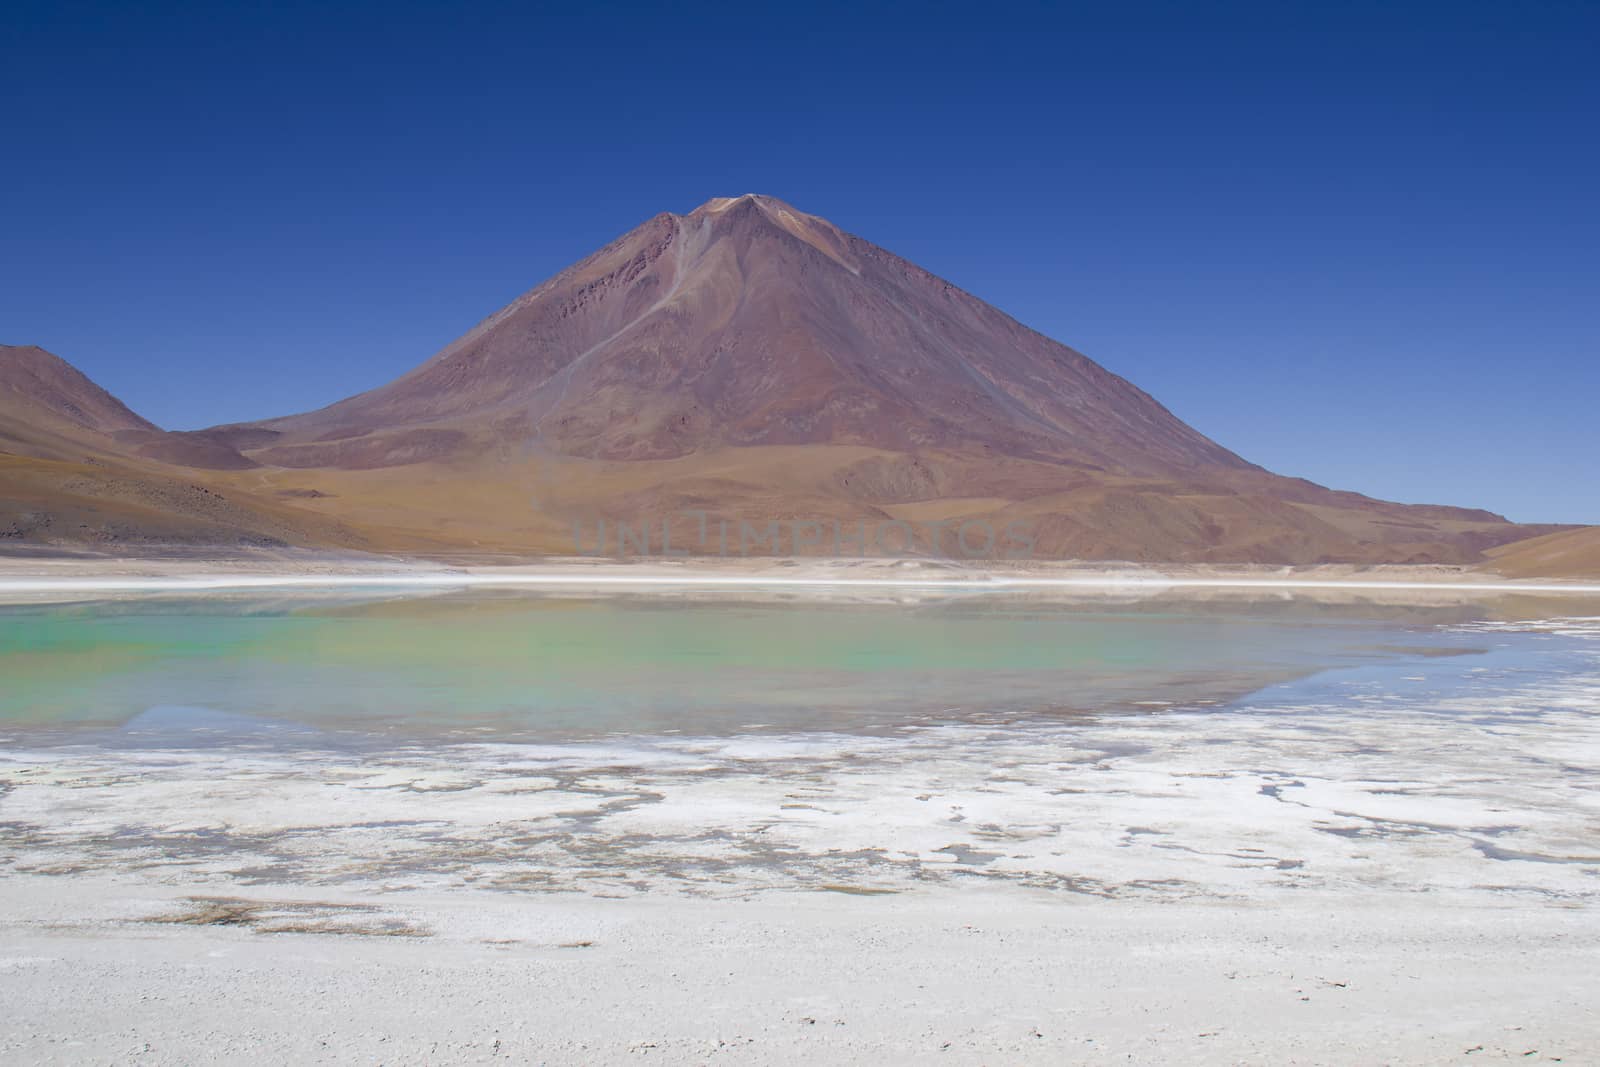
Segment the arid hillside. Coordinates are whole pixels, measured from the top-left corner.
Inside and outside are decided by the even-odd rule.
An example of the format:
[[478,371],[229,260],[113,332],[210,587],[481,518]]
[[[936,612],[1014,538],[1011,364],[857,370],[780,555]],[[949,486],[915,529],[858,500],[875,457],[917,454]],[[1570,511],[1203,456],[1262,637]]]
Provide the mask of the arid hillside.
[[[368,546],[365,538],[331,517],[313,514],[236,486],[225,488],[210,481],[219,454],[198,435],[166,433],[140,417],[61,358],[35,346],[0,346],[0,548],[10,545],[89,547],[133,552],[161,547],[268,547],[292,545],[360,549]],[[234,453],[230,468],[253,467],[253,463]]]
[[1600,579],[1600,527],[1585,527],[1550,534],[1489,550],[1484,568],[1509,577],[1579,577]]

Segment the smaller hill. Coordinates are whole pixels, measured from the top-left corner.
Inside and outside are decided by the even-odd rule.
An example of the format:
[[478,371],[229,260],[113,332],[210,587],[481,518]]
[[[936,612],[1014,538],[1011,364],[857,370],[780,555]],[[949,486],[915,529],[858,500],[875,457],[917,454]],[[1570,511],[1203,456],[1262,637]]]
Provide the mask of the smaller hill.
[[1590,578],[1600,579],[1600,527],[1582,527],[1515,542],[1488,550],[1483,568],[1508,577],[1525,578],[1545,577]]
[[168,433],[146,420],[64,360],[37,346],[0,346],[0,546],[89,545],[139,551],[159,546],[258,547],[313,545],[347,548],[366,547],[363,538],[335,519],[309,513],[287,501],[216,481],[219,472],[258,466],[227,443],[206,432]]

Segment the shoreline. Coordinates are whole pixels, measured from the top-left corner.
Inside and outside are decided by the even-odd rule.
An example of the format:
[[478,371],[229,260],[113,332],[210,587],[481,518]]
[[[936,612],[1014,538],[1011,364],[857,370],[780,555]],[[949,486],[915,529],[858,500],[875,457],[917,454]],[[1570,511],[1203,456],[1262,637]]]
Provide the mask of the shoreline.
[[746,589],[754,592],[884,590],[996,593],[1149,594],[1169,591],[1354,592],[1420,592],[1481,596],[1516,594],[1600,596],[1600,582],[1578,579],[1506,579],[1463,568],[1428,565],[1322,565],[1299,567],[1256,565],[1146,565],[1071,561],[1017,564],[921,559],[799,559],[643,558],[635,561],[586,557],[527,562],[455,562],[415,558],[370,558],[310,554],[231,558],[82,558],[0,557],[0,599],[41,594],[118,594],[293,590],[626,589]]

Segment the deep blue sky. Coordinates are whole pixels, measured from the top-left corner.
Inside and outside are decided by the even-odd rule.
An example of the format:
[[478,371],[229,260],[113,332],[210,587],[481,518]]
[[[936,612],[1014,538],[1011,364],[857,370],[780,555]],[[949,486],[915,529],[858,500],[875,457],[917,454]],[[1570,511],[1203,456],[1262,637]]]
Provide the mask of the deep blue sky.
[[12,0],[0,19],[0,342],[41,344],[70,360],[152,420],[183,429],[316,407],[401,374],[522,291],[660,210],[687,211],[711,196],[768,192],[904,255],[1127,376],[1229,448],[1282,472],[1394,499],[1486,506],[1523,520],[1600,522],[1600,78],[1600,5],[1572,3],[795,6],[782,15],[751,6],[537,10],[537,5],[41,4]]

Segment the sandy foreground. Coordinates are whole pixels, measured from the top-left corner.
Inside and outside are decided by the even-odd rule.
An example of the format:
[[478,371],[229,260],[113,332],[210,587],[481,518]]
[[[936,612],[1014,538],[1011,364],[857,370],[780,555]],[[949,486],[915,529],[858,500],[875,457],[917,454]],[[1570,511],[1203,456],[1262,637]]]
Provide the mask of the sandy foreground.
[[[9,881],[0,985],[6,1007],[0,1048],[8,1062],[667,1063],[1361,1063],[1594,1062],[1600,1051],[1592,912],[1515,908],[1441,908],[1417,899],[1370,901],[1309,897],[1258,907],[1049,899],[1048,895],[971,889],[909,896],[777,895],[751,902],[600,900],[553,896],[513,899],[490,893],[400,896],[385,905],[432,924],[429,938],[259,932],[247,926],[150,926],[129,919],[170,910],[164,893],[131,892],[110,881]],[[366,898],[322,891],[301,911],[271,895],[288,918],[325,915]]]

